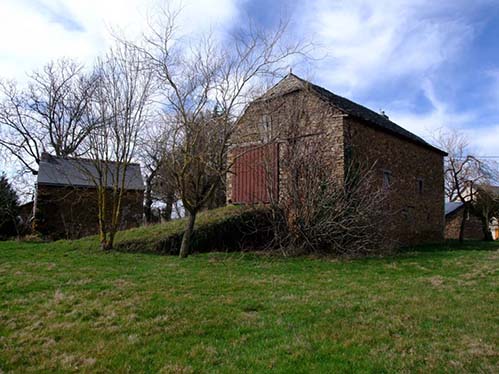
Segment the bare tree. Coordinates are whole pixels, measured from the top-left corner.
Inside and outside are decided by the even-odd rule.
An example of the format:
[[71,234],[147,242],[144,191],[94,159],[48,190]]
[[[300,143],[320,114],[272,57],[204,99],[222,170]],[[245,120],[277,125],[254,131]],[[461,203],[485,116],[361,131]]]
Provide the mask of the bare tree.
[[178,194],[175,179],[171,172],[172,166],[167,163],[172,161],[171,152],[172,151],[165,148],[162,155],[162,162],[155,179],[152,188],[154,197],[160,202],[164,203],[164,207],[159,211],[161,221],[170,221],[172,218],[173,208],[175,208],[175,213],[178,218],[182,217],[181,213],[178,206]]
[[261,148],[266,150],[277,149],[277,152],[264,152],[262,162],[266,178],[267,195],[270,201],[274,238],[272,245],[277,247],[285,254],[312,253],[332,253],[337,255],[358,256],[390,249],[386,242],[382,227],[386,217],[384,206],[386,199],[386,193],[377,177],[375,164],[349,158],[345,159],[346,168],[338,169],[331,136],[331,122],[335,116],[334,110],[319,109],[313,106],[306,92],[301,94],[289,94],[282,100],[272,98],[260,104],[257,113],[265,113],[271,126],[262,126],[262,131],[259,135],[262,142]]
[[499,215],[499,191],[498,193],[497,188],[489,185],[481,185],[477,190],[475,200],[472,207],[473,213],[480,217],[482,224],[482,228],[485,240],[493,240],[492,234],[490,230],[490,220],[495,216]]
[[487,185],[494,176],[494,171],[489,162],[474,155],[469,152],[469,144],[465,135],[457,131],[442,131],[436,135],[436,142],[449,154],[445,159],[444,171],[445,189],[446,197],[451,201],[459,201],[464,205],[463,215],[460,227],[459,241],[463,243],[466,223],[476,197],[477,189],[482,185]]
[[82,145],[85,138],[96,124],[87,114],[96,86],[96,78],[91,74],[85,73],[83,66],[70,59],[62,59],[45,66],[42,71],[35,72],[30,75],[27,89],[21,90],[14,81],[0,81],[0,93],[3,97],[0,103],[0,146],[12,157],[18,160],[26,171],[36,174],[39,161],[43,152],[53,153],[57,156],[79,155],[85,152]]
[[[146,223],[156,222],[157,220],[166,221],[171,220],[173,208],[176,198],[176,187],[174,177],[171,172],[171,165],[166,164],[172,160],[169,141],[171,129],[169,120],[165,116],[159,115],[151,122],[146,130],[142,134],[138,151],[138,155],[143,171],[145,179],[144,214],[144,218]],[[158,202],[162,207],[158,208],[158,216],[155,215],[152,207],[154,202]]]
[[135,156],[140,132],[144,127],[149,118],[149,105],[152,82],[151,75],[144,68],[138,55],[135,51],[124,45],[120,45],[108,53],[105,58],[98,61],[95,71],[99,83],[95,95],[92,115],[99,118],[100,125],[93,130],[88,137],[89,155],[92,161],[92,168],[88,172],[89,177],[93,179],[97,189],[98,199],[98,211],[99,233],[101,247],[106,250],[113,247],[115,235],[120,223],[123,196],[127,186],[127,175],[128,169]]
[[285,152],[288,159],[284,167],[291,174],[282,187],[287,189],[288,195],[272,203],[274,234],[274,244],[285,254],[324,253],[354,257],[387,251],[392,248],[387,242],[382,228],[386,216],[383,209],[386,195],[377,182],[376,170],[366,165],[352,165],[347,169],[344,181],[335,176],[320,157],[320,149],[310,145],[310,141],[300,141],[301,145],[289,147],[296,153]]
[[172,128],[169,145],[172,151],[170,157],[171,173],[174,177],[180,198],[188,214],[188,219],[180,250],[180,257],[187,257],[197,214],[208,202],[222,182],[229,167],[225,162],[230,138],[233,132],[236,118],[264,81],[274,78],[283,69],[288,58],[302,53],[305,49],[301,43],[283,45],[283,41],[287,25],[284,21],[274,32],[265,32],[251,25],[231,35],[224,35],[224,40],[217,40],[211,35],[200,38],[193,37],[189,38],[181,36],[176,24],[178,13],[167,9],[162,12],[158,22],[151,22],[144,46],[135,46],[140,52],[159,83],[164,108],[171,120]]
[[140,138],[140,143],[138,149],[138,157],[142,166],[142,171],[144,175],[145,184],[144,205],[144,219],[146,224],[152,223],[152,206],[154,201],[153,192],[153,187],[159,175],[164,159],[164,155],[166,147],[165,135],[167,131],[162,125],[165,123],[159,119],[156,121],[152,121],[144,130]]

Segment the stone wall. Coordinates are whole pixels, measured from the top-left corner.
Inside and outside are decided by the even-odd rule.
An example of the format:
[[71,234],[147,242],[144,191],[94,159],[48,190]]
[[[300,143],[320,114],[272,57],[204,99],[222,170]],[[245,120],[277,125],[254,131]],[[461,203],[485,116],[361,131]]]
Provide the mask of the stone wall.
[[[464,212],[464,209],[459,209],[446,216],[445,222],[445,239],[459,239],[460,228]],[[465,225],[464,236],[465,239],[481,240],[485,238],[484,237],[481,220],[477,217],[471,214],[467,217],[467,221]]]
[[[247,108],[243,116],[239,119],[235,133],[232,139],[232,145],[228,157],[229,163],[235,162],[236,155],[241,154],[241,149],[250,145],[259,146],[268,141],[279,143],[279,164],[284,165],[289,139],[296,136],[309,139],[314,138],[320,139],[327,157],[331,160],[331,170],[339,179],[343,179],[344,174],[343,125],[343,113],[335,109],[315,95],[311,94],[307,91],[296,91],[264,102],[255,101]],[[285,168],[279,167],[279,198],[286,194],[285,188],[287,175]],[[227,200],[236,202],[233,198],[232,187],[235,174],[229,173],[227,177]],[[262,125],[262,121],[270,121],[270,133],[264,133],[265,129]]]
[[[345,118],[345,148],[347,157],[372,165],[378,176],[378,182],[380,187],[386,188],[387,197],[386,202],[387,216],[386,225],[386,233],[400,245],[408,245],[442,241],[444,230],[444,195],[443,156],[439,153],[394,135],[389,134],[353,118]],[[384,187],[385,173],[389,175],[389,187]]]
[[[59,239],[64,238],[73,239],[98,233],[98,213],[97,194],[95,188],[81,188],[38,185],[37,192],[34,230],[51,239]],[[143,206],[143,191],[130,190],[125,192],[122,203],[120,230],[139,226],[142,222]]]

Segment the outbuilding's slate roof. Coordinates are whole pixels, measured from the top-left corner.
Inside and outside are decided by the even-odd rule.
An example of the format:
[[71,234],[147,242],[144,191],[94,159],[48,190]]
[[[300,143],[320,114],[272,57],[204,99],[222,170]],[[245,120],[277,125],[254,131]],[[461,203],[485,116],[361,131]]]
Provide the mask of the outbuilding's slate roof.
[[446,216],[453,213],[464,205],[463,204],[462,202],[446,202],[445,205],[445,214]]
[[[98,174],[94,161],[87,159],[61,158],[44,154],[40,163],[37,178],[38,185],[68,186],[77,187],[96,187],[95,180]],[[130,190],[144,190],[144,185],[141,173],[140,165],[134,163],[128,165],[125,180],[125,189]],[[110,163],[108,168],[107,187],[113,187],[112,182],[114,174],[122,171],[117,171],[117,163]]]
[[267,100],[279,96],[285,95],[303,89],[309,89],[338,109],[351,116],[361,120],[374,127],[413,142],[440,153],[446,156],[445,152],[433,146],[418,136],[412,133],[391,121],[386,117],[350,100],[335,94],[322,87],[318,86],[290,73],[278,83],[257,100]]

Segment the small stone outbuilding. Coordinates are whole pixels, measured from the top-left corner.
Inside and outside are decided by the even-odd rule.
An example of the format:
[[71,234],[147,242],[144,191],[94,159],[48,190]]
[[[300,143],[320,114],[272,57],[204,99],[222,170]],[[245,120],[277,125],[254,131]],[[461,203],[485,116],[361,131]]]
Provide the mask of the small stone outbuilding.
[[455,240],[459,239],[460,229],[463,218],[466,220],[464,231],[464,238],[472,240],[480,240],[484,239],[484,235],[482,225],[480,218],[470,212],[464,218],[464,207],[462,202],[445,202],[445,239],[451,239]]
[[[282,169],[282,148],[286,143],[279,138],[281,130],[294,122],[289,114],[296,110],[296,103],[300,103],[301,117],[307,117],[306,125],[295,125],[301,132],[298,137],[320,137],[320,142],[325,142],[331,171],[339,179],[344,180],[347,168],[355,161],[362,160],[375,167],[380,186],[389,185],[387,209],[390,213],[385,229],[389,239],[401,245],[407,245],[442,241],[444,237],[444,184],[443,159],[446,153],[391,121],[384,113],[380,114],[300,78],[290,73],[275,86],[248,106],[238,122],[236,131],[232,140],[234,145],[229,155],[229,160],[234,165],[227,177],[227,198],[229,202],[239,204],[268,203],[270,193],[280,198],[283,193],[285,173]],[[268,186],[264,174],[273,169],[272,185]],[[259,166],[259,160],[265,159],[274,160],[266,165]]]
[[[97,192],[95,180],[98,173],[92,161],[84,159],[61,158],[52,156],[44,153],[39,165],[34,206],[34,230],[51,239],[69,238],[73,239],[98,233],[98,215]],[[139,164],[128,164],[125,181],[125,188],[122,203],[120,230],[139,226],[142,222],[144,186]],[[112,188],[112,176],[117,168],[112,162],[109,166],[108,188]]]

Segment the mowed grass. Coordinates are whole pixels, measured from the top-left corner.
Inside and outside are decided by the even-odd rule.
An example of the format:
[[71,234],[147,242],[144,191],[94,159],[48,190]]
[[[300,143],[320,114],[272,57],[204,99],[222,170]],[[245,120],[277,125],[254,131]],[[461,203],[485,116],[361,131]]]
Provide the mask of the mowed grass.
[[499,248],[498,244],[470,243],[464,246],[427,247],[385,259],[345,260],[302,258],[276,258],[261,255],[212,253],[192,256],[184,260],[175,257],[138,254],[114,253],[77,249],[69,242],[38,244],[3,242],[0,246],[0,372],[177,373],[211,372],[222,373],[381,373],[498,372],[499,317]]

